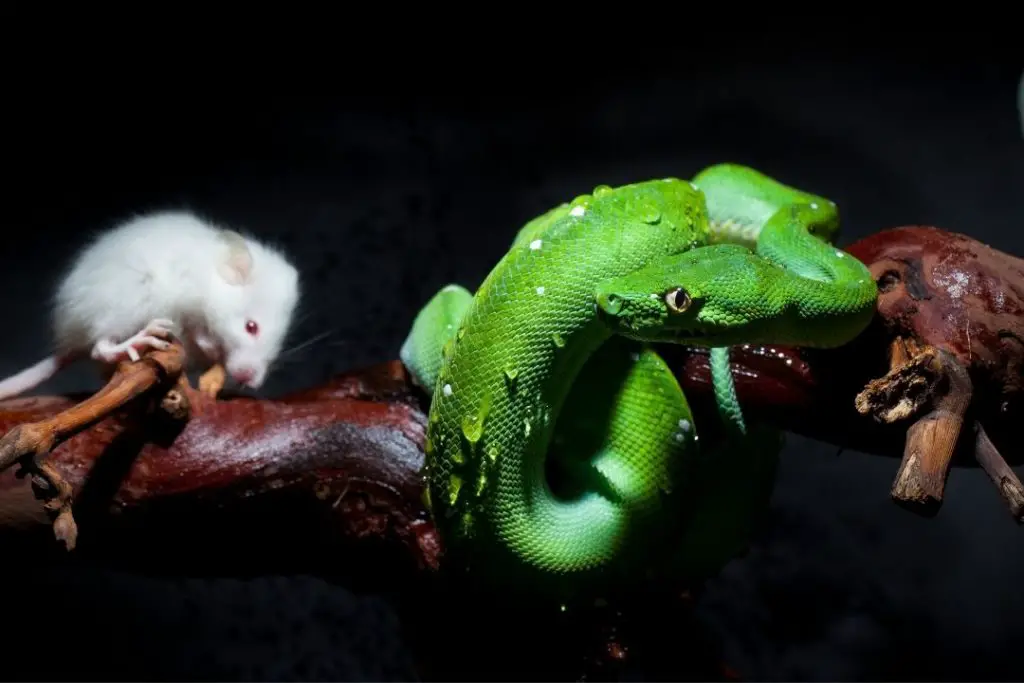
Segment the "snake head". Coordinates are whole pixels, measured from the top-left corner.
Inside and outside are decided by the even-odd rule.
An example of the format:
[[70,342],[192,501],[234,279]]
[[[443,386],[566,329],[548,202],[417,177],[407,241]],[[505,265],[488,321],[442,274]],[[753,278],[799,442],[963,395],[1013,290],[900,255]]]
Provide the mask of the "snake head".
[[639,341],[714,346],[752,342],[770,331],[770,326],[779,316],[773,304],[773,284],[779,279],[779,269],[739,245],[724,244],[704,247],[660,259],[644,268],[627,275],[605,281],[595,290],[595,306],[598,319],[615,334]]

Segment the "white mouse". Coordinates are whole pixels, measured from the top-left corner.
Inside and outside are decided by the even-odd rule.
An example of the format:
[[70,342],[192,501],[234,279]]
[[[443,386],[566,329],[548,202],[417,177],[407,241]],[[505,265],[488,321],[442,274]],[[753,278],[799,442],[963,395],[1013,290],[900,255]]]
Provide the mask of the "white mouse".
[[250,237],[209,223],[188,212],[167,211],[136,217],[98,236],[77,256],[57,290],[53,303],[54,352],[50,357],[0,382],[0,399],[17,396],[39,385],[68,364],[87,357],[108,366],[126,359],[139,360],[139,350],[168,348],[167,333],[174,334],[184,344],[190,366],[222,364],[231,379],[254,390],[262,385],[287,336],[299,295],[299,276],[296,268],[277,250]]

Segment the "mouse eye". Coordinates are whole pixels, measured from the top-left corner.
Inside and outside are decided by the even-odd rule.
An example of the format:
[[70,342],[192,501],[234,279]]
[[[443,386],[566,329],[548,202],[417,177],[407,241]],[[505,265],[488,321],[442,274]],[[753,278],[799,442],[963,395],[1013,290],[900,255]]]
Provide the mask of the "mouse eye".
[[687,291],[680,286],[671,290],[665,294],[664,299],[666,304],[671,311],[675,313],[681,313],[686,311],[690,306],[691,302],[691,298]]
[[247,320],[245,324],[245,328],[247,333],[254,336],[258,335],[259,328],[258,324],[252,320]]

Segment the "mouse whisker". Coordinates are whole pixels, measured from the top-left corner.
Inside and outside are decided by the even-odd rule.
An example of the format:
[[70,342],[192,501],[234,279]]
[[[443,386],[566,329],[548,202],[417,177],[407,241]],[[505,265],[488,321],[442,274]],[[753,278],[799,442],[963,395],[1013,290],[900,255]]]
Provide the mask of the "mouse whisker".
[[303,311],[300,311],[296,317],[296,321],[292,324],[295,328],[299,328],[303,323],[311,318],[315,315],[316,311],[314,310],[307,310]]
[[314,336],[309,339],[286,350],[280,353],[279,357],[284,358],[292,355],[300,351],[309,347],[333,334],[333,330],[330,330]]

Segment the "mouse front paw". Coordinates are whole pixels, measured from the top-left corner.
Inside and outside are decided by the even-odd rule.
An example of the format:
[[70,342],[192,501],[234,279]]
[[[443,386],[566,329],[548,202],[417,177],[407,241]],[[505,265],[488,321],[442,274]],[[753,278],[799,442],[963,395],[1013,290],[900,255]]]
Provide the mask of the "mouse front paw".
[[170,339],[173,335],[174,323],[167,319],[153,319],[140,332],[121,342],[108,339],[101,340],[94,345],[91,356],[96,360],[108,363],[115,363],[123,361],[127,358],[134,362],[140,360],[140,352],[148,349],[165,350],[170,347]]

